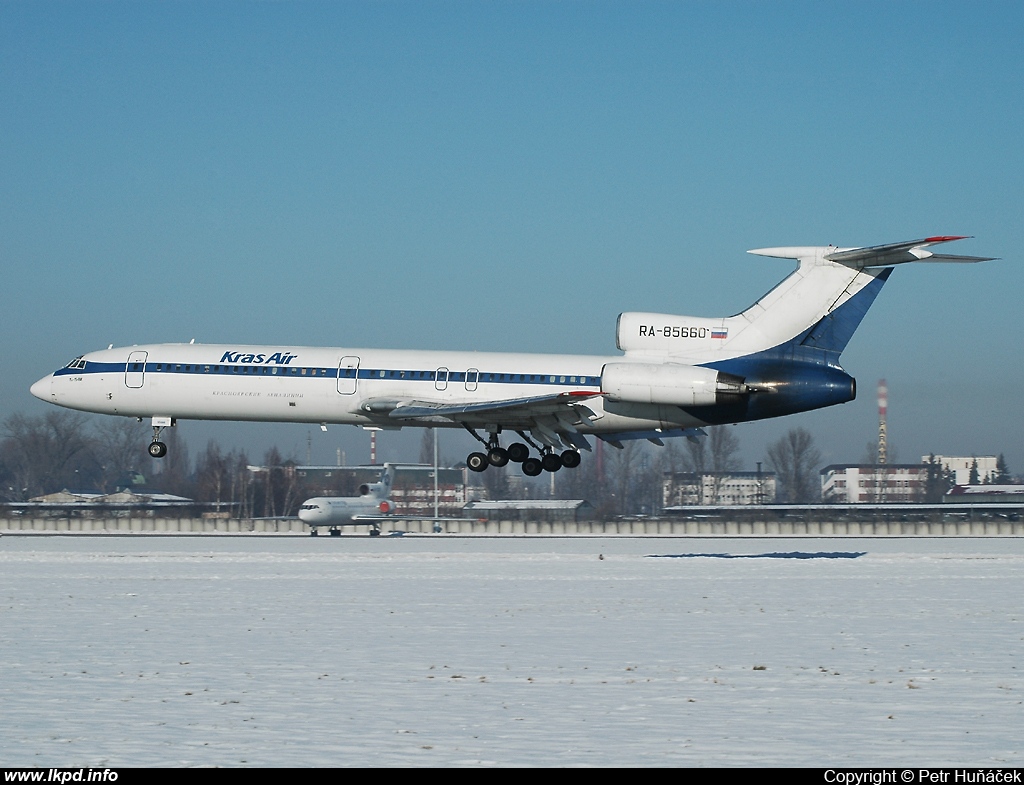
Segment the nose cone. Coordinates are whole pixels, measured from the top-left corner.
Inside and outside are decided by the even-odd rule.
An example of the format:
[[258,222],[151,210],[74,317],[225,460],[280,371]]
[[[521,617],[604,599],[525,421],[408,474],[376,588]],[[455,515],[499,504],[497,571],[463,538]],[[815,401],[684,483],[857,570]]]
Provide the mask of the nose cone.
[[32,395],[42,400],[47,401],[51,401],[51,395],[53,376],[51,374],[36,382],[29,388]]
[[298,516],[300,520],[307,524],[313,524],[319,521],[323,516],[322,511],[316,503],[316,500],[307,500],[300,508],[298,512]]

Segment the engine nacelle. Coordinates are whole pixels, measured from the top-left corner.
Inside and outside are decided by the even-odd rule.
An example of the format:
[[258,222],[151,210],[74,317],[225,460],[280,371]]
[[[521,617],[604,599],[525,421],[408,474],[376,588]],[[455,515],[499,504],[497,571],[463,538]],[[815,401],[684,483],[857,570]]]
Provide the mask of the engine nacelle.
[[672,363],[653,364],[647,363],[607,363],[602,370],[601,385],[602,391],[611,401],[686,406],[709,406],[726,402],[732,397],[750,392],[742,378],[708,368]]

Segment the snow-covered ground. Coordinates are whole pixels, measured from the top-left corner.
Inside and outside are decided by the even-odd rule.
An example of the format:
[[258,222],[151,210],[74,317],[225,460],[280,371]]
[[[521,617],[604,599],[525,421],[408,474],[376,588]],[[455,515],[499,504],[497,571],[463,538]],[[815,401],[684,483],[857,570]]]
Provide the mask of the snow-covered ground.
[[[91,536],[0,537],[0,766],[249,765],[584,765],[1007,766],[1024,764],[1024,539],[802,539],[341,537],[107,537]],[[784,559],[723,557],[789,553]]]

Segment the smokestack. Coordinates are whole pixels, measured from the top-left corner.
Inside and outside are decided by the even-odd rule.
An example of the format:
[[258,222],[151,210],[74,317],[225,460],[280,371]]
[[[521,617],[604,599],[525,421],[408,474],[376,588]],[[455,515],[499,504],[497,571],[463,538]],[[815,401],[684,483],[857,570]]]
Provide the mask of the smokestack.
[[878,464],[887,464],[887,442],[886,423],[888,396],[886,379],[880,379],[878,385],[879,428],[878,441]]

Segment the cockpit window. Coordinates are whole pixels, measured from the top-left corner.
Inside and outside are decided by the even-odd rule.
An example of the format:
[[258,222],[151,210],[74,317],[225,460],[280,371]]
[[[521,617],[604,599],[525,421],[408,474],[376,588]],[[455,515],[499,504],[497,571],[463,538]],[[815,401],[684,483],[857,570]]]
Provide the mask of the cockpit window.
[[86,365],[86,361],[83,358],[83,356],[79,356],[67,364],[66,368],[78,370],[85,369]]

